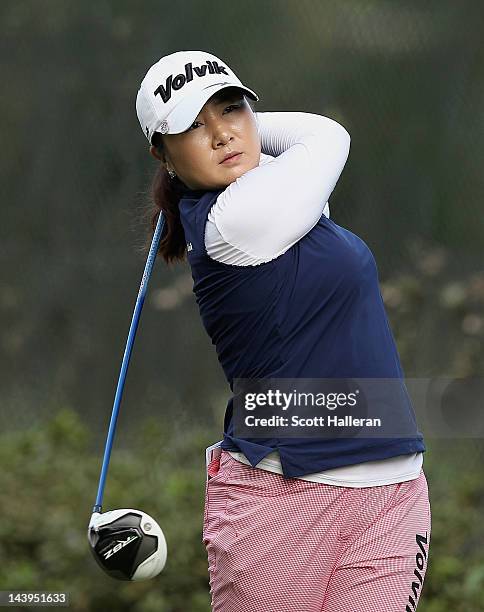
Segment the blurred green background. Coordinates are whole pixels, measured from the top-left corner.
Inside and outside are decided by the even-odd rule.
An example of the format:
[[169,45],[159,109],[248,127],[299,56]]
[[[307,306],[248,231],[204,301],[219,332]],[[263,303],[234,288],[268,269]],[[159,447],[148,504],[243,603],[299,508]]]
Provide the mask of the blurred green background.
[[[382,292],[407,377],[481,377],[484,367],[483,153],[484,59],[484,3],[476,1],[305,0],[185,1],[146,1],[3,0],[0,4],[2,146],[0,164],[2,190],[0,311],[1,315],[0,486],[0,590],[68,590],[73,611],[210,612],[206,551],[201,540],[205,478],[204,448],[222,437],[223,415],[230,392],[213,347],[199,320],[188,263],[170,268],[156,261],[129,368],[106,490],[104,509],[137,506],[157,518],[168,539],[168,562],[162,574],[147,583],[118,583],[105,576],[91,558],[86,537],[122,355],[145,261],[139,250],[148,229],[142,217],[149,204],[149,185],[156,168],[135,114],[135,95],[146,70],[163,55],[179,50],[204,49],[227,61],[243,81],[260,95],[255,111],[296,110],[328,115],[344,125],[352,137],[350,156],[330,201],[332,219],[365,239],[378,263]],[[437,439],[424,429],[427,447],[424,464],[433,509],[430,557],[419,612],[474,612],[484,609],[484,445],[481,437]],[[465,418],[466,405],[455,407]]]

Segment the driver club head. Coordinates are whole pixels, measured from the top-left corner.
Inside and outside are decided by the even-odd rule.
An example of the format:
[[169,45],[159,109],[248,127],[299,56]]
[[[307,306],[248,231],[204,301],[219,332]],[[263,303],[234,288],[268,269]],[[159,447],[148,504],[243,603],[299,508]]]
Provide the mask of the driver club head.
[[98,565],[111,577],[119,580],[134,581],[148,580],[159,574],[165,566],[167,555],[167,546],[163,532],[158,524],[151,516],[137,509],[118,509],[102,513],[96,512],[92,514],[88,529],[88,538],[91,551]]

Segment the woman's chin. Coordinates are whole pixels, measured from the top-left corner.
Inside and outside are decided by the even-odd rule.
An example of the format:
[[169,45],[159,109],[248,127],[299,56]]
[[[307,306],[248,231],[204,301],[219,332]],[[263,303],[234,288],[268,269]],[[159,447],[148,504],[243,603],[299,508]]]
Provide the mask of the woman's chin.
[[240,165],[236,167],[234,167],[230,169],[231,171],[226,173],[227,177],[230,178],[231,182],[234,181],[242,176],[247,172],[257,166],[250,165],[244,164],[246,165]]

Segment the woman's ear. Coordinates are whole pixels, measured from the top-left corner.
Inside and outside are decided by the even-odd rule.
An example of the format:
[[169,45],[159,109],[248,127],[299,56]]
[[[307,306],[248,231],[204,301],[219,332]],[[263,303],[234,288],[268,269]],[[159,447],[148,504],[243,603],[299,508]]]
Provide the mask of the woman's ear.
[[165,159],[163,153],[160,153],[156,147],[152,145],[151,145],[149,151],[150,149],[150,154],[155,158],[164,163],[165,163]]

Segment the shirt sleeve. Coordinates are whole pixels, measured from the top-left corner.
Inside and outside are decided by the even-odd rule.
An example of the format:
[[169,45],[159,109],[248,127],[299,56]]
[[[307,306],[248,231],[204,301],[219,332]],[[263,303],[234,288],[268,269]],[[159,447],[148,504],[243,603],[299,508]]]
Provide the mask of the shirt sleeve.
[[209,214],[206,232],[206,245],[208,254],[225,263],[238,261],[240,265],[249,265],[271,260],[282,254],[316,225],[322,214],[329,216],[329,198],[340,176],[349,154],[350,137],[345,128],[332,119],[315,114],[299,112],[269,112],[255,114],[261,142],[261,161],[259,166],[247,172],[232,183],[219,195]]

